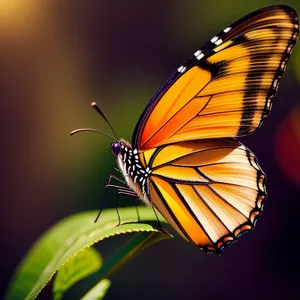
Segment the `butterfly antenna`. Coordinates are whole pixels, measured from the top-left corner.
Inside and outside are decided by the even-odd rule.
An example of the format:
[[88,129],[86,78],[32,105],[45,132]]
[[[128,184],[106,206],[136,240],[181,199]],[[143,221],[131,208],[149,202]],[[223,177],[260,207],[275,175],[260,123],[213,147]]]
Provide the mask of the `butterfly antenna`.
[[92,102],[91,105],[97,112],[107,123],[111,129],[115,136],[117,140],[119,140],[117,135],[112,126],[108,120],[100,109],[99,106],[95,103],[97,102]]
[[87,128],[80,128],[82,129],[77,129],[71,132],[70,135],[72,135],[76,134],[80,132],[96,132],[104,135],[111,138],[112,139],[116,141],[117,141],[116,138],[108,134],[97,129]]

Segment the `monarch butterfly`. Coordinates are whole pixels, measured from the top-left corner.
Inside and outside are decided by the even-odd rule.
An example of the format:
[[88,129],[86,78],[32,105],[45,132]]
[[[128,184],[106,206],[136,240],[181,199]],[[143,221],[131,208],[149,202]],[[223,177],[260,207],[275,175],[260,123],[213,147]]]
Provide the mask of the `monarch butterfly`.
[[[156,93],[150,101],[140,118],[134,132],[131,144],[118,138],[109,122],[96,104],[91,105],[103,116],[117,138],[96,129],[77,129],[70,134],[85,131],[97,131],[114,139],[110,146],[112,154],[117,157],[118,164],[125,180],[110,175],[107,187],[119,187],[119,193],[139,197],[148,205],[156,208],[183,238],[194,243],[206,252],[221,253],[225,247],[256,225],[257,218],[261,214],[266,196],[265,175],[257,162],[255,155],[234,138],[252,133],[257,129],[270,112],[272,101],[298,35],[299,25],[296,13],[291,7],[282,5],[263,8],[251,13],[226,28],[198,50],[173,73]],[[124,183],[124,187],[111,184],[112,178]]]

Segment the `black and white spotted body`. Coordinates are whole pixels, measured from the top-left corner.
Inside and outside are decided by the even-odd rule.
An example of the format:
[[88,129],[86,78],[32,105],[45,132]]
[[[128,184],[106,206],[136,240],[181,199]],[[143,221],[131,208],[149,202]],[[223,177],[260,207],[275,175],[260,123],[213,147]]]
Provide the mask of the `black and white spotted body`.
[[149,185],[148,181],[151,173],[151,169],[147,166],[146,169],[142,164],[139,158],[138,151],[137,149],[132,149],[132,146],[127,142],[123,140],[116,142],[112,143],[111,148],[114,155],[117,155],[113,151],[113,147],[117,148],[118,152],[117,157],[118,164],[121,171],[128,185],[145,203],[145,204],[150,205],[149,194]]

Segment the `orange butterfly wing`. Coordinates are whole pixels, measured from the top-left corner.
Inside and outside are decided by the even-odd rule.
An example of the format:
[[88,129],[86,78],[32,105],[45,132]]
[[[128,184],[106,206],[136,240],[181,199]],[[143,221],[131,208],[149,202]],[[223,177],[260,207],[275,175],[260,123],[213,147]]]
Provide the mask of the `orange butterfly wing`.
[[141,152],[142,160],[152,171],[149,183],[149,190],[151,202],[162,214],[179,234],[186,239],[191,241],[207,252],[215,252],[219,253],[229,244],[234,241],[243,233],[253,228],[257,217],[261,212],[266,193],[264,184],[265,176],[257,163],[255,156],[244,146],[233,139],[206,139],[172,144]]
[[293,46],[295,44],[299,28],[298,21],[295,11],[287,6],[272,6],[260,10],[245,17],[235,23],[216,36],[201,49],[195,52],[193,56],[187,61],[172,75],[151,100],[140,120],[133,136],[132,146],[142,151],[163,145],[181,141],[208,138],[233,137],[249,134],[259,127],[260,123],[269,113],[273,97],[277,90],[279,81],[284,71]]

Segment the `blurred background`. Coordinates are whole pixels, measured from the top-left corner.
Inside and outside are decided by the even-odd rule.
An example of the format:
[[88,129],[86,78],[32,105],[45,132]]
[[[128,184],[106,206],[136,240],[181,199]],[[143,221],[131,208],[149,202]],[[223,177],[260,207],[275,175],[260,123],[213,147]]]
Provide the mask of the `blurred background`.
[[[256,9],[281,2],[265,0],[241,1],[237,0],[159,1],[27,0],[0,0],[0,35],[1,159],[1,293],[1,297],[15,268],[35,240],[55,222],[77,212],[99,208],[105,182],[115,163],[109,148],[110,140],[100,135],[86,134],[70,137],[70,131],[82,127],[96,128],[110,133],[108,126],[88,105],[95,100],[113,125],[118,135],[130,141],[136,122],[151,97],[172,71],[209,39],[234,21]],[[241,139],[257,156],[261,166],[268,176],[268,196],[263,213],[255,229],[226,250],[222,256],[208,255],[180,238],[162,242],[147,250],[129,263],[113,277],[107,299],[201,299],[299,299],[300,266],[298,249],[300,192],[300,46],[298,41],[282,81],[269,118],[256,134]],[[300,0],[284,1],[291,5],[300,13]],[[131,205],[132,201],[125,199],[123,205]]]

